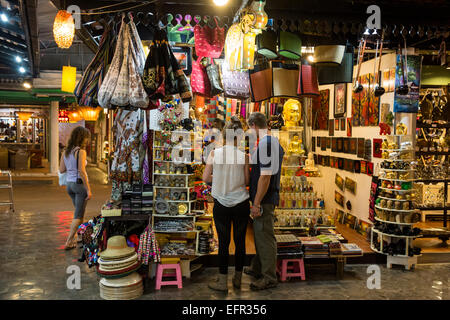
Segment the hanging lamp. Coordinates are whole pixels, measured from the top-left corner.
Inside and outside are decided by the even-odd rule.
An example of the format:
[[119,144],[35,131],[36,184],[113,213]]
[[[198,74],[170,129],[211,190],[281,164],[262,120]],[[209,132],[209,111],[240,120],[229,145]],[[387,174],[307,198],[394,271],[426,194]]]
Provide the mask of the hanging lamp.
[[55,18],[53,26],[53,32],[55,41],[59,48],[64,48],[66,49],[71,47],[74,38],[75,30],[75,25],[74,20],[71,14],[65,10],[59,10]]
[[62,74],[61,91],[73,93],[75,89],[76,83],[76,67],[67,66],[63,66]]
[[26,121],[28,121],[33,114],[33,112],[26,112],[18,111],[20,112],[16,112],[17,117],[18,115],[19,120]]
[[77,111],[73,111],[69,113],[68,112],[69,123],[76,123],[83,119],[81,112]]
[[90,107],[80,107],[79,109],[82,116],[84,120],[89,121],[97,121],[99,114],[102,109],[101,107],[94,108]]

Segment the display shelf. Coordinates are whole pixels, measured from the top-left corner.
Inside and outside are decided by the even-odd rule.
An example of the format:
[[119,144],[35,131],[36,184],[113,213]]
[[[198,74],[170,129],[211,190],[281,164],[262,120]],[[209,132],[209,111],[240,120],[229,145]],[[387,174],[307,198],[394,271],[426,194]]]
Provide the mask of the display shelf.
[[416,156],[420,156],[435,155],[441,155],[450,156],[450,151],[444,152],[446,151],[416,151]]
[[[166,202],[171,203],[192,203],[198,201],[196,200],[165,200]],[[163,200],[161,199],[156,199],[156,201],[159,200]]]
[[185,187],[178,187],[162,186],[156,186],[155,184],[154,188],[167,189],[190,189],[195,188],[195,186]]
[[383,149],[382,147],[381,151],[398,152],[409,152],[407,151],[411,152],[415,150],[411,149]]
[[380,231],[374,228],[372,228],[373,231],[379,234],[380,234],[390,237],[400,238],[404,238],[413,239],[421,237],[421,235],[412,236],[400,235],[387,234]]
[[152,214],[135,215],[131,214],[125,214],[127,215],[115,216],[109,216],[103,217],[103,218],[111,220],[125,221],[128,220],[148,220],[151,218]]
[[193,232],[197,233],[200,231],[194,230],[178,231],[170,231],[158,230],[154,229],[153,231],[156,233],[188,233]]
[[414,159],[382,159],[383,161],[392,162],[397,162],[395,161],[400,162],[400,161],[407,162],[411,162],[416,160]]
[[384,168],[380,168],[380,170],[390,171],[399,172],[413,172],[416,170],[410,169],[396,169]]
[[275,208],[275,210],[316,210],[325,209],[323,208],[277,208],[279,207]]
[[412,223],[401,223],[389,221],[383,220],[376,217],[374,217],[374,219],[380,222],[399,225],[404,225],[408,226],[416,224],[414,223],[416,222]]
[[288,230],[307,230],[310,228],[306,227],[287,227],[279,226],[275,226],[274,229],[278,229],[279,231],[279,229]]
[[388,188],[379,187],[379,189],[387,191],[402,192],[410,192],[414,191],[413,189],[405,190],[390,189]]
[[[409,256],[405,255],[401,255],[395,254],[397,255],[390,255],[387,253],[382,252],[378,250],[372,246],[370,246],[371,250],[372,250],[377,253],[389,256],[400,257],[411,257]],[[422,255],[420,255],[415,255],[412,257],[418,257]]]
[[416,209],[423,211],[432,211],[437,210],[435,211],[446,210],[450,210],[450,206],[437,206],[433,207],[419,207]]
[[430,123],[432,124],[426,123],[418,123],[416,124],[416,128],[432,128],[439,129],[450,128],[450,122],[445,122],[447,123]]
[[160,214],[153,214],[153,217],[170,218],[194,218],[198,216],[196,215],[178,215]]
[[382,178],[381,177],[378,179],[382,180],[391,181],[409,182],[413,182],[417,180],[414,179],[412,179],[406,180],[398,179]]
[[171,173],[167,174],[159,173],[154,173],[154,175],[163,176],[192,176],[195,174],[181,174]]
[[407,213],[413,212],[417,210],[417,209],[402,210],[394,209],[390,209],[381,207],[377,205],[375,205],[375,208],[386,211],[391,211]]
[[400,201],[404,201],[402,202],[407,201],[411,201],[413,200],[401,199],[390,198],[386,197],[379,196],[376,198],[387,199],[385,200]]

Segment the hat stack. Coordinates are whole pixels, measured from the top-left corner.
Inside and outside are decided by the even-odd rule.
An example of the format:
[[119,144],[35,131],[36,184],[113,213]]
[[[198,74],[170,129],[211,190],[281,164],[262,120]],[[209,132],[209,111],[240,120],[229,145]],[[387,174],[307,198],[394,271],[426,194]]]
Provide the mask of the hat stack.
[[101,297],[108,300],[125,299],[135,299],[142,295],[143,291],[143,282],[141,276],[136,272],[141,266],[134,248],[128,247],[125,236],[114,236],[108,239],[107,245],[107,249],[99,253],[100,257],[98,261],[99,265],[97,268],[97,272],[102,278],[100,282],[100,293]]

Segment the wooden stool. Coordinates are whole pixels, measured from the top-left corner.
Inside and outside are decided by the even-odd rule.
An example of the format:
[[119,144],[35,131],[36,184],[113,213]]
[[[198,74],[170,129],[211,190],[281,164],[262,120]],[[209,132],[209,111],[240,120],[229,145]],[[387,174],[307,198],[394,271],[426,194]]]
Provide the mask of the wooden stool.
[[[295,259],[279,259],[277,265],[277,272],[280,276],[282,282],[286,281],[287,278],[294,277],[299,277],[303,280],[305,280],[305,271],[303,258],[299,258]],[[292,261],[293,265],[288,266],[288,264]]]
[[[160,290],[161,286],[170,285],[176,285],[180,290],[182,287],[182,277],[180,263],[180,258],[162,258],[161,263],[157,265],[156,278],[156,290]],[[176,280],[168,281],[163,281],[163,277],[176,277]],[[167,270],[175,271],[171,273],[163,272]]]

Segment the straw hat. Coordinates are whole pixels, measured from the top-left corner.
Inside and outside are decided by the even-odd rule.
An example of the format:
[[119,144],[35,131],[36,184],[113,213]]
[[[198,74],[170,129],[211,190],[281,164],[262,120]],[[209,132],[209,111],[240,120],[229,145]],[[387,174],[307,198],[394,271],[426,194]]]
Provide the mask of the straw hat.
[[132,286],[137,284],[142,283],[142,277],[137,273],[135,272],[125,277],[116,279],[109,279],[103,278],[100,280],[100,284],[106,287],[115,288],[120,288]]
[[105,274],[116,275],[118,274],[127,272],[134,269],[138,269],[140,267],[140,263],[137,261],[136,262],[132,264],[121,268],[111,269],[105,269],[101,266],[97,266],[99,267],[97,269],[99,274]]
[[138,258],[137,253],[135,253],[131,255],[131,256],[123,258],[115,259],[107,259],[107,260],[100,257],[98,261],[99,263],[100,264],[104,266],[110,265],[123,264],[133,262],[137,260]]
[[125,236],[114,236],[110,238],[109,237],[107,244],[107,249],[99,253],[99,256],[103,258],[104,259],[110,259],[121,258],[131,256],[134,252],[135,254],[135,249],[131,247],[128,247]]

